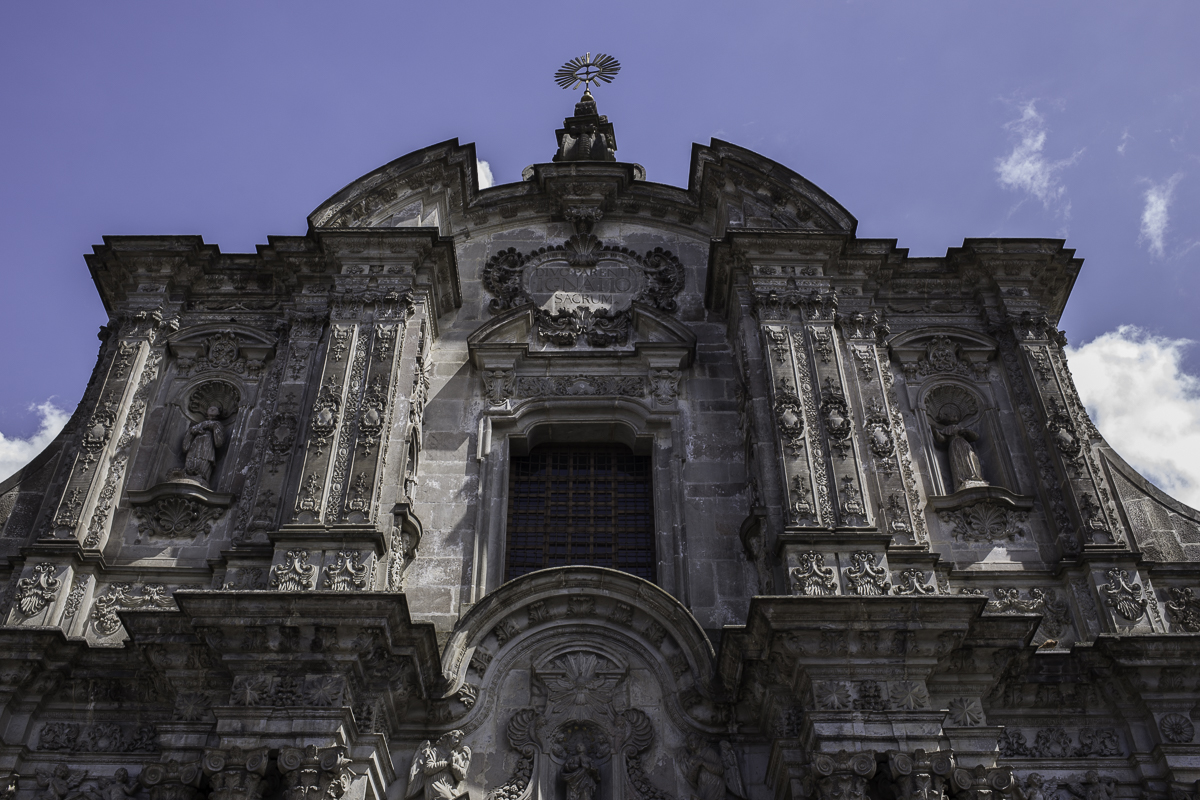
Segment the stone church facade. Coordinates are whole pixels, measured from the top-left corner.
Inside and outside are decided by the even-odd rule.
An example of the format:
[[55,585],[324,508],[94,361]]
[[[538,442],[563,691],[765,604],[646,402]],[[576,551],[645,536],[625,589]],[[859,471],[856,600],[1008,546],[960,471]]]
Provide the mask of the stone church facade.
[[641,166],[617,160],[615,131],[587,93],[558,132],[558,153],[514,183],[479,190],[474,149],[451,140],[413,153],[351,183],[310,215],[307,236],[273,237],[254,254],[225,254],[194,236],[111,236],[86,259],[110,317],[84,398],[59,439],[0,489],[0,544],[7,576],[0,633],[0,777],[4,800],[275,800],[664,800],[1099,800],[1195,797],[1200,751],[1195,741],[1200,653],[1200,514],[1155,490],[1106,445],[1079,403],[1056,324],[1082,263],[1059,239],[969,239],[940,258],[913,258],[893,240],[857,238],[854,216],[793,171],[725,141],[694,147],[687,189],[648,182]]

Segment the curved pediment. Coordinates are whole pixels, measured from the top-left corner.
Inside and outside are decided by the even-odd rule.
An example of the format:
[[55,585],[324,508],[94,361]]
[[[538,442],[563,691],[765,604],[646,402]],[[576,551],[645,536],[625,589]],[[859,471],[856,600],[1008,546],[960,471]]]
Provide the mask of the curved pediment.
[[748,149],[714,138],[709,146],[693,145],[690,190],[700,196],[701,204],[711,203],[718,196],[722,199],[725,210],[723,222],[725,228],[813,230],[854,233],[858,222],[840,203],[810,181],[787,167]]

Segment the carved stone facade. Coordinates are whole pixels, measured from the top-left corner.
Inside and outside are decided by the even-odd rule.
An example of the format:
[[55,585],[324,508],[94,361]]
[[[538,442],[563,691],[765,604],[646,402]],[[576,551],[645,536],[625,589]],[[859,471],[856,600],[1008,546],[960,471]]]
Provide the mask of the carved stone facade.
[[[650,183],[639,165],[616,160],[615,129],[588,95],[559,133],[555,159],[528,167],[522,182],[478,190],[474,146],[448,142],[409,154],[352,183],[311,214],[307,236],[273,237],[254,254],[228,255],[192,236],[111,237],[86,258],[111,316],[82,403],[56,442],[0,488],[0,552],[6,572],[0,655],[0,786],[9,800],[398,800],[866,800],[1195,800],[1200,758],[1195,726],[1200,702],[1200,516],[1141,479],[1101,438],[1078,400],[1056,324],[1082,262],[1057,239],[970,239],[940,258],[912,258],[893,241],[857,238],[855,219],[832,198],[787,168],[720,140],[694,149],[688,188]],[[571,555],[507,582],[509,503],[518,468],[544,447],[627,453],[639,466],[651,581]]]

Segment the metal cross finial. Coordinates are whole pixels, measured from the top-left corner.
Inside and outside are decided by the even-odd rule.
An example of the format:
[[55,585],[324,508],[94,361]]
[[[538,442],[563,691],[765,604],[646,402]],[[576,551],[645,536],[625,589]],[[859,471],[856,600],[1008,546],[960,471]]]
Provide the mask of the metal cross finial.
[[620,69],[620,62],[612,56],[598,53],[594,60],[589,52],[584,57],[577,57],[564,64],[555,74],[555,80],[563,89],[573,89],[582,82],[585,86],[585,93],[589,92],[589,84],[610,83],[616,76]]

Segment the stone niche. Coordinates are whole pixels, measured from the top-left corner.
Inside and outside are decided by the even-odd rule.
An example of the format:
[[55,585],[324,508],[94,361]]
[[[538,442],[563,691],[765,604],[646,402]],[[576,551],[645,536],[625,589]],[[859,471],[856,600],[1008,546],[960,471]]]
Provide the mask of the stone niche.
[[[464,717],[456,724],[474,751],[493,753],[481,777],[484,791],[495,798],[568,797],[577,800],[620,800],[646,796],[650,787],[675,798],[697,791],[689,783],[688,759],[722,751],[721,734],[728,724],[728,707],[714,702],[708,691],[712,678],[712,647],[692,617],[678,602],[652,584],[614,570],[586,567],[570,567],[531,574],[506,584],[470,610],[448,645],[442,668],[454,676]],[[730,780],[741,780],[736,761],[728,767]]]

